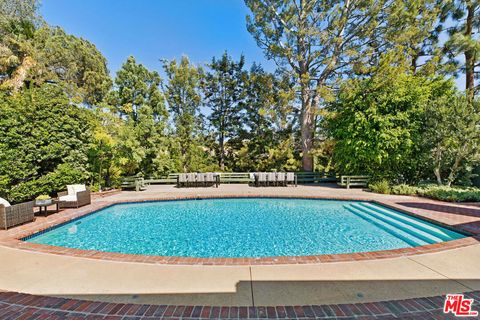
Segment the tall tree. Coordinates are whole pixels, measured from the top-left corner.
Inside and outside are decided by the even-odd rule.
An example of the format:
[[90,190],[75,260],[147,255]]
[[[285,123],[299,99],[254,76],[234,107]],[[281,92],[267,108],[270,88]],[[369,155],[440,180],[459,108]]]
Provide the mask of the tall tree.
[[[410,0],[408,1],[393,1],[388,11],[388,28],[380,32],[385,32],[385,41],[394,45],[398,55],[395,57],[399,60],[406,59],[407,64],[409,64],[413,73],[421,72],[430,75],[438,71],[439,66],[442,56],[441,47],[439,43],[439,39],[444,27],[440,19],[442,12],[442,0]],[[402,32],[397,32],[400,25]]]
[[202,156],[199,140],[200,136],[199,128],[201,128],[200,106],[201,100],[200,84],[202,76],[202,70],[191,63],[185,55],[178,63],[176,60],[168,61],[164,61],[164,68],[168,82],[164,84],[164,90],[170,112],[173,116],[173,120],[175,124],[175,136],[177,137],[180,151],[180,169],[186,172],[198,168],[197,158]]
[[112,96],[117,112],[136,123],[138,122],[140,115],[140,109],[144,106],[150,107],[156,120],[159,121],[165,118],[167,115],[164,102],[164,98],[160,89],[161,78],[157,71],[149,71],[146,67],[141,64],[137,63],[134,57],[130,56],[118,71],[114,82],[115,86],[115,90]]
[[33,57],[33,39],[39,18],[37,14],[38,6],[38,1],[34,0],[23,1],[21,0],[0,0],[0,88],[7,89],[17,92],[23,85],[26,77],[31,69],[35,64]]
[[213,58],[209,66],[210,70],[205,77],[204,92],[206,105],[211,109],[211,113],[208,118],[216,133],[219,148],[218,153],[218,163],[221,170],[225,170],[225,161],[226,155],[225,144],[228,139],[238,136],[238,131],[241,127],[242,123],[241,119],[244,99],[244,89],[246,77],[246,73],[243,69],[244,65],[244,58],[243,54],[238,62],[233,61],[226,51],[220,59]]
[[68,84],[68,94],[75,100],[91,105],[95,105],[101,102],[111,87],[111,80],[107,66],[107,60],[96,47],[94,44],[82,38],[67,34],[64,30],[59,27],[51,27],[45,26],[36,30],[34,40],[35,44],[34,49],[36,66],[31,76],[36,83],[51,82],[63,82]]
[[[139,154],[136,163],[140,157],[140,170],[145,174],[150,175],[155,173],[156,169],[154,163],[160,149],[166,145],[162,142],[166,128],[168,115],[166,110],[163,96],[159,86],[161,81],[159,74],[155,71],[150,71],[141,64],[137,63],[134,57],[129,57],[122,67],[117,73],[114,90],[111,94],[110,99],[116,110],[122,117],[126,118],[127,124],[131,129],[138,143],[138,147],[135,153]],[[123,141],[127,150],[136,145],[128,138]]]
[[277,77],[273,74],[264,71],[260,65],[253,64],[248,74],[245,89],[245,114],[240,136],[243,146],[236,164],[243,171],[262,171],[275,169],[279,170],[292,169],[292,166],[288,167],[289,164],[298,164],[294,152],[292,134],[293,121],[290,116],[294,98],[294,93],[291,87],[291,82],[285,77]]
[[433,171],[438,184],[445,184],[449,186],[456,181],[459,174],[463,171],[471,171],[473,165],[480,161],[480,105],[479,101],[469,101],[467,97],[456,94],[445,95],[435,99],[428,105],[427,112],[428,116],[425,124],[426,130],[422,137],[423,137],[425,149],[429,151],[429,156],[426,162],[433,164]]
[[[369,60],[390,47],[396,47],[395,36],[402,34],[407,30],[411,33],[411,25],[406,24],[399,18],[408,8],[409,1],[383,0],[374,1],[354,0],[335,1],[325,0],[244,0],[253,14],[247,17],[247,28],[268,57],[275,60],[279,66],[284,67],[295,75],[299,89],[300,107],[300,118],[303,170],[309,171],[313,170],[313,160],[310,154],[313,146],[316,114],[321,102],[330,96],[329,92],[337,79],[345,76],[345,73],[352,69],[361,70],[368,65]],[[415,11],[411,15],[420,14],[425,6],[415,6]]]
[[[443,19],[452,18],[454,25],[448,29],[450,38],[445,44],[445,49],[450,59],[454,60],[461,65],[461,70],[465,72],[466,80],[465,87],[468,99],[472,101],[476,91],[475,78],[480,76],[480,71],[475,70],[480,67],[480,1],[476,0],[450,0],[445,2]],[[455,59],[461,54],[463,55],[463,61]]]

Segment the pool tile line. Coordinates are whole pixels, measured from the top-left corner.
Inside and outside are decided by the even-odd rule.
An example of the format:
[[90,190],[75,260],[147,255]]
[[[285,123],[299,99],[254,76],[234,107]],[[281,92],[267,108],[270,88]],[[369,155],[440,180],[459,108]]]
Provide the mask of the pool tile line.
[[[0,319],[63,319],[67,318],[92,319],[201,319],[306,319],[408,319],[420,319],[435,318],[443,319],[454,318],[443,314],[444,295],[431,297],[349,304],[312,305],[296,306],[198,306],[157,305],[141,304],[124,304],[89,301],[56,297],[40,296],[11,292],[0,292]],[[463,293],[468,298],[474,299],[473,310],[479,311],[480,305],[480,290]]]
[[[334,254],[307,256],[286,256],[259,258],[201,258],[158,256],[152,256],[106,252],[59,247],[26,242],[21,239],[28,239],[36,234],[46,232],[61,225],[74,221],[116,204],[197,199],[226,198],[280,198],[313,199],[327,199],[322,196],[300,196],[296,195],[286,196],[243,194],[227,194],[223,195],[191,195],[152,197],[135,200],[128,200],[98,201],[88,206],[77,209],[68,209],[49,217],[38,223],[32,223],[13,228],[0,234],[0,245],[17,249],[33,251],[50,254],[63,255],[94,259],[117,261],[160,264],[185,265],[267,265],[290,264],[308,264],[366,260],[391,258],[438,252],[445,250],[454,249],[480,243],[480,227],[469,230],[474,236],[460,239],[417,247],[379,251],[344,254]],[[328,200],[370,201],[444,226],[456,231],[466,231],[423,215],[413,210],[406,209],[391,201],[365,198],[359,199],[354,197],[338,196],[331,196]]]

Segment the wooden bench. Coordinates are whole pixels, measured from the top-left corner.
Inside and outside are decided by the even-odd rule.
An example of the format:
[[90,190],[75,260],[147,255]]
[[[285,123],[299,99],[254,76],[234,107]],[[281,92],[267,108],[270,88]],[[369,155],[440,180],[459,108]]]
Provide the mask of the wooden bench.
[[336,182],[337,180],[335,174],[336,173],[331,172],[325,173],[327,172],[296,172],[295,174],[297,178],[297,182],[300,184],[313,184],[331,182]]
[[135,177],[125,177],[122,181],[122,182],[121,186],[122,190],[135,189],[136,192],[141,191],[146,189],[146,187],[145,182],[143,178]]
[[359,176],[341,176],[339,181],[338,184],[339,185],[348,189],[351,187],[355,186],[362,187],[367,187],[369,180],[369,176],[361,175],[357,175]]
[[158,178],[149,178],[145,180],[145,183],[148,184],[175,184],[177,183],[178,175],[180,174],[176,173],[172,173],[167,176],[162,177]]
[[253,181],[250,176],[250,173],[246,173],[224,172],[225,173],[220,173],[220,182],[223,183],[248,183],[246,184],[253,182]]

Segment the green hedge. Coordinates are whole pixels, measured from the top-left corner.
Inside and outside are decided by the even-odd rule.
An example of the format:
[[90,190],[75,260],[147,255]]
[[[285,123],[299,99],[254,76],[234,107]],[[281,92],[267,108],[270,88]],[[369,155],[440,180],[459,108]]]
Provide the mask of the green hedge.
[[419,189],[418,194],[422,196],[430,198],[444,201],[457,202],[480,202],[480,188],[465,188],[457,187],[435,186],[430,186],[428,187]]
[[413,186],[403,184],[391,186],[384,180],[370,184],[370,190],[377,193],[388,194],[420,196],[443,201],[456,202],[480,202],[480,188],[468,187],[451,187],[435,185]]

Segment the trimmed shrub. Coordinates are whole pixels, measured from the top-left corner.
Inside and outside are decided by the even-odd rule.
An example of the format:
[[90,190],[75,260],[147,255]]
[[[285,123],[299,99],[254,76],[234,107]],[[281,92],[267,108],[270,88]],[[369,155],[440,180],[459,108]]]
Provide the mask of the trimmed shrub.
[[391,193],[397,195],[416,195],[418,194],[419,188],[414,186],[412,186],[405,184],[401,184],[399,185],[393,186],[391,189]]
[[384,194],[390,194],[391,192],[391,190],[389,184],[387,180],[378,180],[380,181],[376,181],[369,184],[369,188],[370,188],[372,192]]
[[435,186],[429,186],[418,190],[419,194],[426,197],[434,199],[443,201],[456,202],[480,202],[480,188],[465,188],[457,187]]

